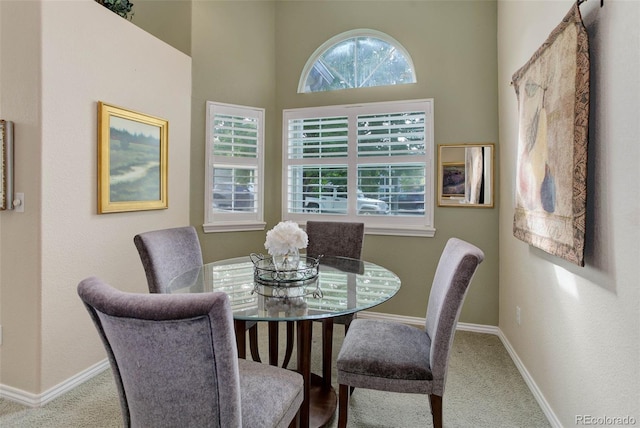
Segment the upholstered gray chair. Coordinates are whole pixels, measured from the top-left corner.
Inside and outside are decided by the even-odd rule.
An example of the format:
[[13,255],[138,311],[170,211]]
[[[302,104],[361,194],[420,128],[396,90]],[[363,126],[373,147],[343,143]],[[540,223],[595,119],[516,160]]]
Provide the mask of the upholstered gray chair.
[[[203,266],[203,260],[200,243],[197,232],[193,226],[186,226],[152,231],[141,233],[135,236],[133,240],[141,259],[146,275],[149,291],[153,293],[166,293],[171,279],[185,272]],[[245,325],[249,331],[250,347],[252,357],[255,361],[259,361],[257,322],[250,322]]]
[[262,427],[267,428],[292,426],[303,399],[303,377],[296,372],[238,358],[231,309],[228,296],[220,292],[191,294],[138,294],[119,291],[94,276],[79,282],[78,293],[96,326],[107,353],[117,387],[125,427]]
[[[308,245],[306,251],[307,256],[317,258],[321,256],[331,256],[346,257],[360,260],[362,251],[364,236],[364,223],[352,222],[306,221],[306,232],[308,236]],[[346,333],[353,318],[353,314],[322,320],[323,326],[322,334],[323,348],[323,378],[330,379],[331,373],[333,324],[344,324]],[[285,352],[284,368],[289,360],[293,346],[293,322],[287,324],[287,344]]]
[[440,258],[433,281],[427,308],[425,329],[389,321],[356,319],[352,323],[342,345],[337,361],[339,392],[339,414],[338,427],[346,427],[348,415],[349,388],[363,388],[394,392],[429,394],[434,427],[442,428],[442,399],[444,392],[450,352],[459,315],[468,287],[477,268],[484,258],[483,252],[471,244],[452,237],[447,243]]
[[306,232],[308,236],[308,244],[306,254],[312,257],[317,257],[322,255],[329,256],[333,256],[346,257],[354,259],[360,259],[361,257],[364,235],[364,223],[348,222],[308,221],[306,224]]

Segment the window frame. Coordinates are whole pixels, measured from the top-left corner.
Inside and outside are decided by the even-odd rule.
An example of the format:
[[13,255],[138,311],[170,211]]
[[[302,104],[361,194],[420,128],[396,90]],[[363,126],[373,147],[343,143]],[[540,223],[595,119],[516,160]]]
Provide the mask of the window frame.
[[[434,117],[433,99],[410,100],[288,109],[283,110],[282,131],[282,177],[281,184],[282,200],[281,211],[283,220],[289,220],[304,224],[309,220],[322,221],[351,221],[364,222],[366,234],[433,237],[435,233],[434,221],[435,193]],[[416,111],[424,111],[425,116],[424,131],[424,158],[425,168],[424,186],[425,202],[423,215],[375,215],[357,214],[356,209],[356,197],[352,196],[348,199],[347,214],[297,213],[289,213],[289,172],[291,166],[304,165],[345,165],[347,169],[347,186],[351,195],[357,195],[358,182],[358,165],[365,166],[375,163],[369,156],[358,157],[357,134],[357,117],[369,114],[387,114]],[[347,116],[349,124],[348,131],[348,154],[346,158],[324,157],[289,159],[289,120],[310,119]],[[410,164],[409,157],[403,156],[404,162],[396,161],[390,155],[387,162],[395,165]]]
[[[329,91],[343,90],[348,88],[317,91],[306,91],[306,85],[309,75],[317,62],[321,60],[324,54],[332,48],[337,45],[352,39],[365,38],[373,38],[384,42],[394,47],[397,52],[402,55],[411,70],[411,80],[403,83],[392,83],[385,85],[375,85],[372,87],[391,86],[399,84],[416,84],[417,78],[414,64],[411,56],[404,46],[392,37],[385,33],[372,29],[362,28],[347,31],[336,35],[331,38],[318,47],[308,59],[303,68],[300,78],[297,92],[301,94],[306,94]],[[353,90],[358,88],[349,88]]]
[[[205,233],[216,232],[247,231],[264,230],[266,225],[264,218],[264,143],[265,109],[256,107],[238,105],[206,101],[205,170],[204,220],[203,229]],[[257,206],[255,212],[217,212],[213,209],[214,173],[216,166],[220,168],[255,169],[257,184],[254,189],[255,197],[254,202]],[[216,156],[213,152],[213,124],[217,114],[223,114],[257,119],[257,132],[256,157],[234,157]]]

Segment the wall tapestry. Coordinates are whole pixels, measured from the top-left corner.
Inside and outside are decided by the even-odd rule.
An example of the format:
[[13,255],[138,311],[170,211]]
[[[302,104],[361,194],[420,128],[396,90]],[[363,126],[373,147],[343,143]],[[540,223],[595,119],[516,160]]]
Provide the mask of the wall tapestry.
[[514,236],[553,255],[560,257],[583,267],[585,228],[587,160],[589,102],[589,64],[588,39],[577,2],[527,63],[513,75],[513,83],[518,101],[519,115],[519,127],[517,160],[516,201],[513,230]]

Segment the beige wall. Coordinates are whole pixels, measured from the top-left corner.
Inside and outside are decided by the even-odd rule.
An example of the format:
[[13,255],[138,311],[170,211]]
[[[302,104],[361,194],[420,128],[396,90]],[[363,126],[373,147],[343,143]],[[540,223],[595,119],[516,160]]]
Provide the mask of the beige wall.
[[[280,165],[281,147],[281,111],[288,108],[408,99],[434,98],[435,144],[479,142],[497,142],[497,94],[496,1],[425,1],[421,2],[387,1],[343,1],[337,2],[309,1],[305,2],[277,2],[276,44],[277,48],[277,111],[273,125],[279,131],[271,152],[277,153],[276,165]],[[393,269],[402,279],[402,288],[394,298],[373,310],[403,316],[424,317],[429,289],[437,261],[447,239],[454,236],[471,241],[485,251],[486,257],[475,278],[461,314],[461,322],[497,325],[498,317],[498,243],[497,239],[498,209],[435,207],[436,238],[400,237],[366,235],[362,257]],[[360,28],[368,28],[384,32],[402,44],[412,56],[417,77],[417,84],[297,95],[300,73],[311,54],[328,39],[342,32]],[[280,186],[281,170],[277,167],[267,171],[267,179]],[[280,197],[276,193],[274,202],[276,219],[279,218]]]
[[[272,149],[276,145],[274,124],[275,112],[275,68],[274,17],[275,7],[272,1],[195,1],[193,5],[193,17],[192,56],[193,60],[191,190],[191,222],[198,228],[205,261],[213,261],[247,254],[264,249],[265,232],[217,233],[202,234],[202,226],[204,221],[205,139],[205,101],[212,101],[265,108],[265,137],[266,145],[265,162],[267,174],[275,170],[279,159]],[[279,188],[277,184],[267,178],[266,185],[266,219],[273,224],[275,197]]]
[[192,0],[135,0],[133,10],[132,22],[141,28],[164,41],[189,56],[191,52],[191,14]]
[[36,2],[0,2],[2,20],[0,25],[2,66],[0,86],[0,101],[3,118],[15,122],[15,177],[16,191],[25,193],[25,212],[20,214],[9,211],[0,213],[0,268],[0,322],[3,328],[3,341],[0,350],[2,365],[0,369],[0,383],[28,391],[39,392],[40,358],[40,274],[41,256],[39,202],[42,190],[40,167],[41,115],[40,77],[41,63],[38,53],[41,47],[41,28],[37,25],[27,30],[25,22],[40,23],[41,17],[40,5]]
[[[104,359],[106,355],[87,313],[76,294],[76,286],[82,278],[96,274],[122,290],[146,292],[146,281],[132,238],[138,232],[189,223],[189,177],[191,59],[91,0],[76,1],[0,2],[2,21],[2,68],[0,90],[3,117],[15,121],[16,190],[25,193],[25,213],[0,212],[1,233],[0,246],[0,315],[4,334],[1,352],[0,382],[3,386],[34,394],[42,393]],[[97,101],[102,101],[169,119],[169,210],[98,215],[96,211],[97,189]]]
[[[602,9],[597,1],[584,3],[581,8],[591,43],[591,110],[589,144],[587,221],[585,267],[581,268],[549,255],[514,238],[512,232],[517,134],[517,104],[513,89],[509,84],[512,74],[525,63],[572,6],[573,1],[499,1],[498,27],[501,163],[500,251],[500,328],[536,384],[551,420],[557,426],[575,426],[577,415],[635,417],[636,423],[640,420],[640,309],[639,305],[640,251],[640,178],[638,170],[640,155],[638,147],[640,99],[640,29],[640,2],[606,0]],[[521,307],[521,326],[515,322],[515,306]]]
[[[281,109],[306,106],[421,98],[435,98],[435,143],[497,142],[496,31],[496,3],[481,1],[447,2],[327,2],[323,1],[291,2],[286,1],[206,2],[197,1],[193,3],[192,44],[193,70],[191,212],[191,223],[199,227],[203,221],[205,104],[208,100],[266,108],[266,126],[265,217],[269,229],[281,219]],[[462,321],[481,324],[498,325],[497,209],[476,209],[435,208],[436,238],[426,238],[366,236],[363,253],[365,258],[390,267],[403,279],[403,288],[392,301],[374,310],[407,316],[424,317],[430,282],[440,253],[447,239],[453,235],[472,241],[485,250],[487,257],[474,282],[461,317]],[[351,29],[367,27],[382,31],[397,39],[412,55],[418,77],[417,85],[302,95],[296,94],[299,77],[304,64],[317,47],[336,34]],[[265,231],[255,232],[200,234],[205,260],[214,260],[264,250]]]

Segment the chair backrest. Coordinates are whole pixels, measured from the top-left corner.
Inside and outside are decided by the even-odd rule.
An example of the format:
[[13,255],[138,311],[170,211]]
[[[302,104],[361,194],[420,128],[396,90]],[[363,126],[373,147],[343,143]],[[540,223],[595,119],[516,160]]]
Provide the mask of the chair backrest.
[[344,222],[307,221],[306,226],[306,232],[308,236],[308,244],[306,254],[312,257],[317,257],[321,255],[347,257],[355,259],[360,259],[362,250],[364,235],[364,223]]
[[125,427],[184,426],[213,427],[241,427],[240,380],[232,314],[228,296],[220,292],[191,294],[136,294],[119,291],[94,276],[79,282],[78,292],[96,326],[107,352],[118,389]]
[[134,243],[139,253],[145,272],[150,293],[165,293],[170,281],[180,274],[203,265],[202,252],[197,232],[193,226],[189,226],[152,231],[138,234],[134,238]]
[[441,255],[433,281],[428,303],[425,326],[426,332],[431,340],[430,363],[434,379],[445,379],[448,365],[449,354],[453,341],[456,326],[468,287],[477,268],[484,258],[484,253],[478,248],[471,244],[456,238],[450,238],[447,243]]

